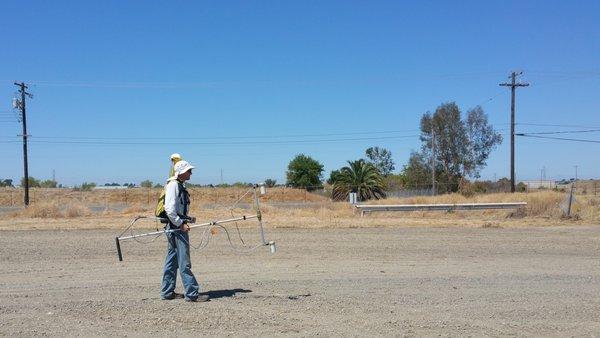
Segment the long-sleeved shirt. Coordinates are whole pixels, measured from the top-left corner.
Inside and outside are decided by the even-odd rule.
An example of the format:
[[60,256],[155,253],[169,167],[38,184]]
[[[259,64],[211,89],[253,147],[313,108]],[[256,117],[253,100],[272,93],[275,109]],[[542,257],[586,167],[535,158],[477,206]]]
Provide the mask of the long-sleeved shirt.
[[165,196],[164,209],[170,221],[174,226],[178,227],[182,225],[184,220],[180,216],[187,216],[188,210],[189,198],[187,192],[183,186],[177,179],[170,178],[165,188]]

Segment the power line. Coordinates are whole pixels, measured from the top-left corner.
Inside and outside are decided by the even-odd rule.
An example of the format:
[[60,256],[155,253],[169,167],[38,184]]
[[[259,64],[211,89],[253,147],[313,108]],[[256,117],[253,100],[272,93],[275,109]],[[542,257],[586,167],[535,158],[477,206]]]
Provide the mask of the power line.
[[561,134],[580,133],[600,132],[600,129],[591,129],[589,130],[581,130],[565,131],[561,131],[541,132],[536,132],[522,133],[518,136],[527,135],[534,135],[553,134]]
[[68,87],[93,88],[104,88],[111,89],[109,88],[126,89],[128,88],[133,89],[142,89],[146,88],[151,89],[170,89],[193,88],[209,88],[219,83],[215,82],[193,82],[185,83],[163,82],[102,82],[80,81],[29,81],[30,85],[37,86]]
[[[255,145],[278,144],[295,144],[316,143],[329,142],[352,141],[375,140],[385,140],[411,138],[416,138],[421,135],[413,135],[392,136],[374,137],[352,138],[317,139],[311,140],[290,140],[268,141],[231,142],[115,142],[93,141],[42,141],[30,140],[31,143],[58,144],[107,145],[187,145],[211,145],[215,146],[220,145]],[[15,143],[19,141],[0,141],[0,143]]]
[[503,89],[501,92],[500,90],[497,94],[490,97],[481,102],[482,103],[477,104],[477,106],[481,106],[489,102],[490,102],[499,96],[503,93],[504,93]]
[[585,80],[597,78],[600,78],[600,71],[595,70],[573,71],[550,71],[528,70],[528,73],[532,74],[537,77],[556,79],[553,81],[546,82],[544,81],[534,81],[537,86],[541,86],[552,85],[569,81],[576,80]]
[[282,138],[305,137],[319,137],[340,136],[361,135],[384,134],[404,133],[409,132],[415,132],[420,131],[417,129],[412,129],[408,130],[382,131],[347,132],[343,133],[326,133],[304,134],[272,135],[266,135],[258,136],[260,135],[248,136],[217,136],[195,137],[173,137],[169,138],[161,137],[97,137],[75,136],[35,136],[36,139],[57,139],[80,140],[201,140],[224,139],[267,139]]
[[517,125],[534,126],[548,127],[577,128],[600,128],[599,126],[579,125],[559,124],[550,124],[530,123],[517,123]]
[[[254,143],[258,144],[279,143],[294,143],[328,141],[340,141],[390,139],[419,137],[422,136],[418,134],[404,135],[389,135],[373,137],[353,138],[314,139],[298,140],[285,140],[285,138],[298,137],[321,137],[338,136],[386,133],[393,133],[391,132],[366,132],[344,133],[314,134],[295,135],[251,136],[234,136],[212,137],[176,137],[172,138],[146,137],[87,137],[65,136],[35,136],[29,135],[30,142],[39,143],[61,143],[70,144],[85,143],[92,144],[96,143],[101,144],[164,144],[169,141],[174,144],[205,144],[209,145],[230,144],[243,144]],[[179,141],[223,139],[225,140],[232,139],[273,139],[275,138],[283,138],[283,140],[269,141],[220,142],[212,143],[185,142]],[[133,141],[137,140],[164,141],[160,143],[150,142],[101,142],[104,141],[116,141],[114,140]],[[16,137],[0,137],[2,139],[10,141]],[[494,129],[496,132],[507,131],[507,128]]]
[[545,70],[535,70],[527,69],[528,74],[529,73],[537,74],[550,75],[568,76],[579,75],[593,75],[600,76],[600,70],[571,70],[567,71]]
[[[335,84],[341,82],[347,83],[347,79],[329,80],[322,80],[317,80],[276,81],[223,81],[183,82],[163,82],[159,81],[155,82],[125,81],[121,82],[85,81],[67,81],[45,80],[28,80],[29,85],[68,87],[107,88],[139,88],[162,89],[171,89],[201,87],[208,88],[223,85],[242,85],[246,84],[261,85],[272,85],[284,83],[288,83],[301,85],[328,84]],[[499,72],[481,72],[477,73],[447,74],[424,76],[419,76],[419,79],[458,80],[464,79],[468,80],[474,78],[484,78],[499,75]],[[407,77],[388,77],[386,78],[374,78],[373,80],[359,81],[362,83],[383,82],[396,81],[405,79]],[[2,82],[11,80],[0,80]]]
[[[282,135],[264,135],[242,136],[217,136],[195,137],[124,137],[120,136],[108,137],[94,136],[90,137],[84,136],[38,136],[29,135],[28,137],[32,142],[41,143],[87,143],[91,144],[95,143],[102,144],[102,141],[114,141],[118,140],[125,141],[141,141],[145,140],[152,141],[163,141],[160,144],[164,144],[164,141],[168,141],[179,144],[183,144],[179,141],[200,140],[211,140],[218,139],[222,140],[267,139],[283,139],[276,141],[249,141],[257,143],[280,143],[291,142],[289,143],[328,141],[347,141],[355,140],[407,138],[422,136],[417,134],[403,135],[382,135],[383,134],[390,134],[412,132],[418,132],[420,129],[408,129],[406,130],[374,131],[368,131],[337,133],[294,134]],[[322,140],[309,138],[314,137],[348,136],[359,135],[372,135],[374,134],[380,134],[383,136],[360,138],[338,138]],[[107,142],[111,144],[159,144],[149,142]],[[310,139],[302,140],[285,140],[289,138],[299,138],[302,137],[307,137]],[[221,143],[205,143],[187,142],[184,144],[223,144]],[[494,130],[498,132],[508,130],[506,128],[499,128]],[[14,139],[14,137],[0,137],[0,139],[10,140]],[[230,144],[245,144],[250,142],[246,141],[244,142],[233,142]],[[507,124],[497,124],[501,126]]]
[[571,141],[577,142],[592,143],[600,143],[600,140],[593,140],[581,139],[565,138],[555,137],[543,136],[524,134],[516,134],[516,136],[529,137],[533,138],[548,139],[556,140]]

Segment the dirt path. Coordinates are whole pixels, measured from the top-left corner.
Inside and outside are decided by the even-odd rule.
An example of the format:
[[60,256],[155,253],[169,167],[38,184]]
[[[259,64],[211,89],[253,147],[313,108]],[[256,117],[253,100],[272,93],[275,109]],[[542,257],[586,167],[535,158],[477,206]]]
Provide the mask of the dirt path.
[[268,237],[278,242],[278,252],[273,256],[265,249],[249,256],[234,255],[226,246],[222,234],[205,250],[191,252],[194,269],[204,291],[213,296],[209,303],[186,303],[181,300],[161,301],[158,296],[165,246],[162,237],[148,246],[132,242],[123,243],[125,262],[117,262],[113,239],[116,231],[104,230],[67,231],[0,231],[0,335],[18,336],[145,335],[314,335],[336,336],[375,335],[383,336],[398,335],[492,335],[579,336],[600,334],[600,226],[578,226],[574,227],[502,228],[391,228],[349,229],[268,229]]

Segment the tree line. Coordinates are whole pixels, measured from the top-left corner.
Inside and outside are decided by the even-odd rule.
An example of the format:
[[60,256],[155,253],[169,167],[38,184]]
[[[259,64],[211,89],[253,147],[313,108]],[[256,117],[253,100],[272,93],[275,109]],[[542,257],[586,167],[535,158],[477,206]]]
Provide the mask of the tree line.
[[[455,101],[439,105],[434,112],[425,112],[420,121],[420,136],[421,146],[419,150],[413,150],[406,165],[396,175],[391,151],[385,148],[373,147],[366,149],[364,158],[349,161],[347,166],[331,171],[326,183],[333,187],[332,197],[339,200],[346,199],[350,192],[357,193],[358,200],[377,199],[385,197],[385,190],[392,188],[432,188],[432,177],[435,177],[438,193],[456,192],[471,179],[480,178],[480,171],[485,167],[490,154],[502,141],[502,137],[488,122],[487,116],[480,105],[468,110],[464,116]],[[286,175],[288,185],[310,189],[315,189],[323,185],[323,164],[304,154],[299,154],[289,163]]]

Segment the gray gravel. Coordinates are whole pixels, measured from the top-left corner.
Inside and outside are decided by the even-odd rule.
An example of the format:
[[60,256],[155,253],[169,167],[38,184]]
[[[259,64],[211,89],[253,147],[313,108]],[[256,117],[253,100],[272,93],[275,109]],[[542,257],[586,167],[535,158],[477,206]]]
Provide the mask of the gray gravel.
[[165,248],[163,237],[147,245],[131,242],[123,243],[125,262],[117,262],[113,239],[118,231],[2,231],[0,238],[0,336],[77,336],[214,335],[257,336],[261,335],[390,336],[506,336],[600,336],[600,226],[507,228],[381,228],[359,229],[267,229],[268,238],[277,241],[279,251],[273,256],[266,249],[241,257],[228,250],[221,232],[206,249],[192,252],[193,269],[203,288],[213,299],[206,303],[186,303],[182,300],[161,301],[158,296]]

